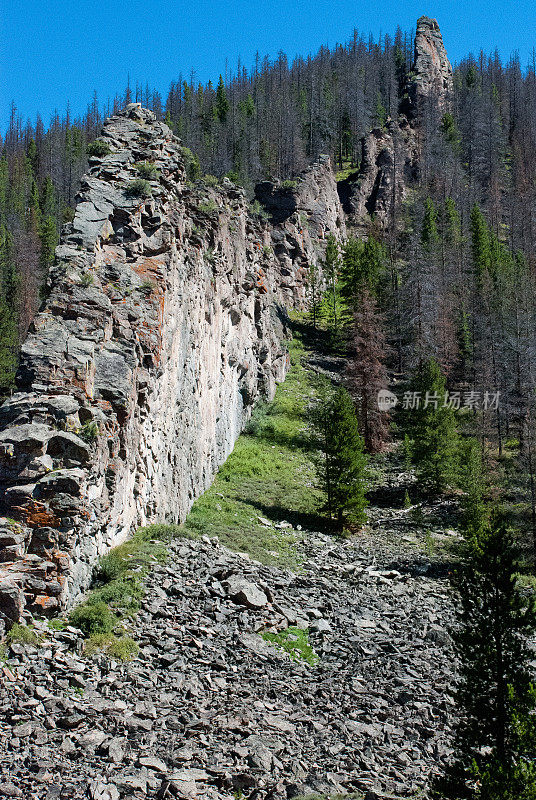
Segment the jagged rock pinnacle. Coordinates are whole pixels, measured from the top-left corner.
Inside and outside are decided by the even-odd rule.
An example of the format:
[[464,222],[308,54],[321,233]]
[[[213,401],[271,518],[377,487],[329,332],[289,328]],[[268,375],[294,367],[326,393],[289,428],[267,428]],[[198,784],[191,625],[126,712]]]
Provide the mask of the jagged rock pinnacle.
[[448,106],[449,98],[453,90],[452,68],[447,56],[439,26],[436,20],[422,15],[417,22],[414,51],[413,78],[413,99],[417,112],[423,100],[433,97],[440,109],[444,109]]

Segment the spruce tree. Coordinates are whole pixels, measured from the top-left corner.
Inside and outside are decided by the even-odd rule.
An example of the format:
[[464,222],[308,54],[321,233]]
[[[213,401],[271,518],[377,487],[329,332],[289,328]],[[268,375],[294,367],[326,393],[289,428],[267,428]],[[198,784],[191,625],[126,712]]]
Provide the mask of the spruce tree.
[[367,503],[365,497],[365,474],[367,459],[363,451],[363,441],[359,432],[358,422],[351,397],[345,389],[340,387],[337,391],[322,400],[313,412],[313,423],[318,436],[320,453],[319,474],[321,484],[326,496],[325,509],[330,521],[334,519],[339,530],[343,529],[346,520],[355,523],[362,523],[366,517],[364,513]]
[[458,439],[455,412],[447,401],[445,377],[435,359],[430,359],[421,364],[416,372],[411,385],[411,392],[415,394],[417,407],[406,409],[407,426],[412,439],[412,458],[420,481],[438,495],[455,484],[457,476]]
[[536,796],[536,764],[533,759],[536,748],[536,696],[532,681],[534,676],[530,665],[534,656],[527,640],[536,633],[536,601],[518,589],[516,575],[519,568],[512,533],[497,515],[480,532],[453,578],[457,602],[456,611],[457,623],[452,633],[458,661],[458,680],[454,695],[458,720],[455,733],[454,758],[437,786],[441,797],[487,800],[534,800]]
[[16,318],[13,308],[9,308],[4,298],[0,297],[0,401],[4,399],[14,385],[15,374],[17,361],[18,337]]
[[39,236],[41,244],[40,265],[45,273],[53,262],[54,258],[55,249],[58,242],[58,234],[55,219],[51,216],[46,216],[40,225]]
[[230,107],[225,88],[222,76],[220,75],[216,93],[216,101],[215,110],[217,118],[221,124],[225,123]]
[[327,241],[323,265],[325,276],[327,280],[328,288],[325,299],[328,307],[328,323],[333,340],[337,340],[341,319],[341,312],[340,303],[338,295],[338,281],[340,264],[339,249],[338,243],[332,233],[327,237]]
[[365,287],[361,292],[354,314],[351,350],[347,368],[347,373],[351,389],[355,395],[359,413],[359,422],[366,449],[370,453],[380,452],[389,438],[389,415],[378,407],[378,392],[387,387],[387,372],[384,364],[386,352],[385,339],[382,327],[382,321],[377,312],[375,300]]

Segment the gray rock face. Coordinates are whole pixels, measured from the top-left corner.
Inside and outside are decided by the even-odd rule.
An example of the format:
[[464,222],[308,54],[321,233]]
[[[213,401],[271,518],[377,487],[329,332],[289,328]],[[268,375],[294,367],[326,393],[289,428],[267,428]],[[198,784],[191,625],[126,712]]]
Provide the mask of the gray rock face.
[[[8,626],[24,612],[52,613],[74,599],[87,583],[95,560],[141,525],[155,521],[182,522],[194,499],[208,487],[217,468],[224,462],[258,398],[270,399],[286,372],[289,358],[284,347],[286,307],[302,306],[306,300],[308,267],[321,257],[327,232],[339,236],[345,225],[329,160],[323,159],[300,176],[286,217],[273,225],[250,214],[244,192],[226,180],[218,187],[186,181],[181,146],[168,127],[135,103],[120,115],[106,121],[102,134],[113,153],[90,161],[90,170],[83,179],[73,222],[65,227],[49,279],[47,304],[35,319],[22,349],[17,393],[0,408],[0,515],[0,530],[9,529],[0,560],[0,622]],[[126,188],[139,176],[136,163],[153,163],[159,177],[151,182],[151,197],[132,197]]]
[[446,110],[453,92],[453,77],[452,68],[447,56],[442,37],[437,21],[425,16],[418,18],[414,45],[413,86],[413,101],[418,106],[431,97],[441,110]]

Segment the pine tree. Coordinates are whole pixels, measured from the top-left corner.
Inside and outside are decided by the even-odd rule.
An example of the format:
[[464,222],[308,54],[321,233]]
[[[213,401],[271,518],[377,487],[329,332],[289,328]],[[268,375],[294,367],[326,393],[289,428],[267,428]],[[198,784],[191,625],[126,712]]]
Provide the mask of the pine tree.
[[13,388],[17,361],[18,340],[18,336],[15,312],[13,308],[9,308],[4,298],[0,296],[0,401],[8,394],[9,390]]
[[425,199],[424,216],[421,233],[421,244],[426,251],[429,252],[439,244],[439,236],[437,227],[438,213],[433,201],[429,196]]
[[457,476],[458,436],[454,409],[446,402],[446,385],[444,376],[435,359],[430,359],[421,364],[416,372],[410,388],[417,398],[418,408],[410,408],[405,412],[409,431],[413,440],[412,455],[419,479],[435,493],[440,493],[455,485]]
[[533,677],[530,665],[534,656],[527,640],[536,633],[536,601],[518,588],[516,574],[519,569],[512,533],[497,515],[479,534],[453,579],[457,602],[456,612],[457,622],[453,635],[458,662],[458,681],[455,692],[457,720],[454,748],[454,757],[438,787],[441,796],[454,798],[469,797],[481,800],[534,800],[536,796],[536,765],[534,758],[536,743],[536,695],[532,682]]
[[341,387],[335,392],[321,401],[312,416],[314,425],[318,435],[321,458],[319,466],[319,475],[322,488],[326,495],[325,509],[330,521],[334,519],[339,530],[343,530],[345,519],[358,524],[364,522],[366,505],[365,492],[365,472],[367,460],[363,450],[363,441],[360,435],[357,419],[351,397],[345,389]]
[[356,400],[359,411],[359,426],[364,439],[366,450],[370,453],[380,452],[388,439],[389,429],[389,417],[385,411],[381,411],[378,405],[378,392],[387,387],[387,375],[385,365],[385,339],[374,299],[365,287],[361,292],[354,315],[351,353],[347,369],[350,386],[356,396]]
[[309,317],[313,326],[313,330],[316,330],[318,322],[321,316],[321,302],[322,298],[321,289],[321,280],[319,270],[316,264],[312,263],[309,268],[307,280],[307,286],[309,293]]
[[358,300],[361,289],[365,287],[376,296],[381,275],[384,269],[385,255],[383,246],[371,233],[364,244],[353,236],[349,236],[342,249],[341,279],[343,296],[355,307]]
[[463,517],[463,530],[466,539],[471,542],[476,541],[482,530],[489,520],[489,509],[484,501],[485,484],[483,466],[483,457],[481,444],[475,439],[469,438],[461,442],[459,450],[459,487],[464,490],[464,496],[462,501]]
[[482,281],[486,275],[491,271],[491,249],[489,231],[487,223],[478,205],[476,203],[472,209],[470,219],[471,245],[474,269],[478,280]]
[[338,280],[340,264],[339,249],[339,245],[332,233],[327,238],[326,248],[324,257],[323,266],[328,286],[326,300],[328,304],[328,322],[333,340],[339,335],[340,317],[341,312],[338,294]]
[[216,98],[215,113],[220,123],[225,123],[230,106],[222,76],[220,75],[216,93]]
[[55,249],[58,242],[58,234],[55,220],[51,215],[44,218],[40,227],[39,236],[41,242],[40,265],[45,274],[53,262]]

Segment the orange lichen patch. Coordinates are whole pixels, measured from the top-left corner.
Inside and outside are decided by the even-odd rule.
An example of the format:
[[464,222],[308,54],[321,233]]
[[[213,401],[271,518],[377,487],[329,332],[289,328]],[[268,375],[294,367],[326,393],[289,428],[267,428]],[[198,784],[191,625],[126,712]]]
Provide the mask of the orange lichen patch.
[[107,415],[111,413],[113,409],[110,401],[102,399],[94,401],[94,406],[102,410]]
[[[51,558],[56,564],[59,572],[65,572],[69,569],[71,562],[70,556],[68,554],[58,551],[57,551],[52,554]],[[57,575],[58,580],[62,586],[65,582],[65,578],[61,575]]]
[[60,527],[61,521],[47,506],[37,501],[33,500],[28,502],[26,506],[17,507],[13,507],[13,511],[18,512],[27,526],[34,527]]
[[166,254],[160,254],[162,255],[150,256],[138,259],[133,265],[134,270],[138,276],[144,279],[162,279],[164,275],[164,268],[167,258]]
[[38,606],[44,611],[57,608],[59,605],[57,598],[46,595],[37,595],[34,599],[33,604]]

